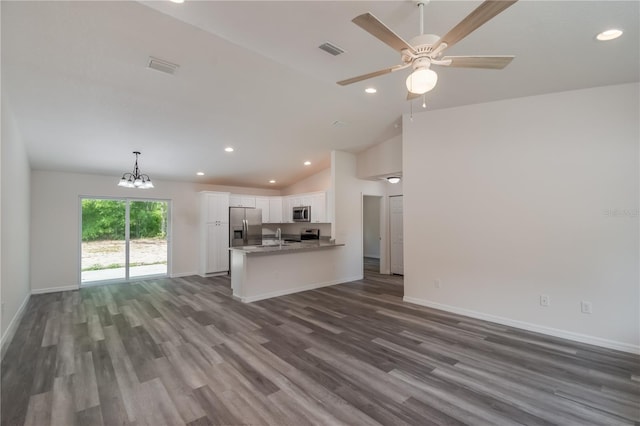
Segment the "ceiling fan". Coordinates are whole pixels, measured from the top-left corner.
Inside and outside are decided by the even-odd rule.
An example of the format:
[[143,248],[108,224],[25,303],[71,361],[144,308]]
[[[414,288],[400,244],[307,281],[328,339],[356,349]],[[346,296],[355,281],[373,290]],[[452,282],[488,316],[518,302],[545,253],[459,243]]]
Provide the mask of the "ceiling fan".
[[408,77],[406,81],[408,92],[407,99],[410,100],[420,96],[434,88],[437,82],[437,74],[430,69],[431,65],[467,68],[501,69],[507,66],[515,56],[442,56],[444,50],[452,46],[494,17],[516,2],[518,0],[486,0],[453,28],[445,35],[441,37],[431,34],[424,34],[424,28],[423,9],[428,0],[417,2],[420,9],[420,34],[407,42],[391,30],[371,13],[366,13],[358,16],[351,21],[401,54],[402,64],[337,82],[343,86],[411,67],[413,71]]

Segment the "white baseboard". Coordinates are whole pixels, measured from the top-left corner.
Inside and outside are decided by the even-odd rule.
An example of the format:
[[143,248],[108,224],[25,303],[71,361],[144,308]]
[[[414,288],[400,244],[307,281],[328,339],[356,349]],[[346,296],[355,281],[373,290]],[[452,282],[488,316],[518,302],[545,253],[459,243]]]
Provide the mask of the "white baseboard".
[[79,289],[79,286],[75,285],[71,285],[69,286],[53,287],[49,288],[37,289],[32,289],[31,291],[31,295],[44,294],[49,293],[66,291],[77,290]]
[[221,271],[219,272],[209,273],[202,275],[204,274],[190,274],[193,275],[197,275],[204,278],[218,276],[222,276],[229,275],[229,271]]
[[180,278],[189,276],[198,275],[198,273],[196,272],[186,272],[184,273],[172,273],[170,276],[170,278]]
[[597,337],[549,327],[484,313],[412,297],[404,296],[403,301],[419,305],[479,319],[493,322],[525,330],[574,341],[635,354],[640,354],[640,346],[630,344],[601,338]]
[[319,283],[311,284],[291,289],[281,290],[250,297],[232,296],[236,299],[244,303],[249,303],[257,301],[291,294],[315,289],[363,279],[361,275],[356,277],[351,277]]
[[27,305],[30,298],[29,292],[11,320],[4,334],[0,339],[0,360],[3,359],[7,349],[14,336],[21,319],[23,315]]

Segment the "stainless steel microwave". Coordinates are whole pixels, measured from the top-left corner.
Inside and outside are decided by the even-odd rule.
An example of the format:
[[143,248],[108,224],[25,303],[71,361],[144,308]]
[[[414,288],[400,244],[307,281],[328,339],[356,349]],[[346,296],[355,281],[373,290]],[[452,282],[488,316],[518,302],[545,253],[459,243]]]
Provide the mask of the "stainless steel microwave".
[[309,206],[302,206],[298,207],[293,207],[293,221],[296,222],[310,222],[310,213],[311,207]]

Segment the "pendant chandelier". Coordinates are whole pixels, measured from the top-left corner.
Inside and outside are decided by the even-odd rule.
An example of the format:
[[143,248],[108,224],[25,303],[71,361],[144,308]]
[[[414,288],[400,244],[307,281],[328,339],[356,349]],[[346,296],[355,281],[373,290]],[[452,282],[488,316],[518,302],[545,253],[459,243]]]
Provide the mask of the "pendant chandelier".
[[141,174],[138,165],[138,157],[141,153],[137,151],[133,151],[136,157],[133,173],[124,173],[118,185],[123,187],[130,188],[137,188],[142,189],[155,188],[149,176],[145,174]]

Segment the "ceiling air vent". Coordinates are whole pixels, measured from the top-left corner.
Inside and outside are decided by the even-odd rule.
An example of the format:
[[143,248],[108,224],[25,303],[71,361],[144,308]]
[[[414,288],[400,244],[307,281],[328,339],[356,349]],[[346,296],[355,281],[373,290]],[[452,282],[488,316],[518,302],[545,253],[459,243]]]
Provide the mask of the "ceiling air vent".
[[320,49],[334,56],[336,56],[341,54],[345,52],[344,50],[328,42],[325,42],[319,46]]
[[157,58],[153,57],[149,57],[148,68],[156,70],[165,73],[173,75],[179,67],[179,65]]

